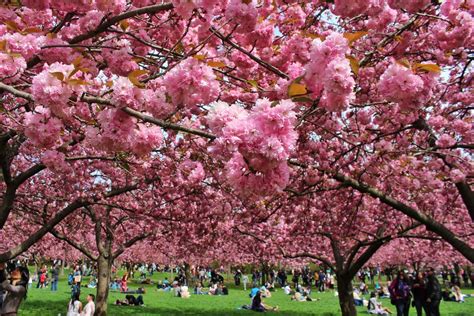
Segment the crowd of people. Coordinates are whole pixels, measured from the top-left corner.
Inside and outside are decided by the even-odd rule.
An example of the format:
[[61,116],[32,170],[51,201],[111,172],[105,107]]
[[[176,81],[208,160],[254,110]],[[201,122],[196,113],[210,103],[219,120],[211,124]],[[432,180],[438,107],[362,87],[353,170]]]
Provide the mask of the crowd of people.
[[[437,274],[433,268],[429,268],[424,273],[413,271],[411,274],[403,270],[388,278],[389,286],[381,286],[378,281],[375,282],[374,289],[370,294],[370,300],[365,300],[364,295],[368,295],[368,287],[365,283],[365,278],[359,276],[360,281],[360,285],[353,289],[354,304],[358,306],[367,306],[369,313],[379,315],[388,315],[392,313],[390,309],[382,305],[378,298],[389,298],[391,304],[395,307],[397,316],[405,316],[409,315],[410,307],[414,308],[418,316],[425,314],[429,316],[435,316],[440,315],[439,307],[441,301],[456,302],[464,303],[464,299],[472,295],[466,295],[461,292],[460,278],[452,278],[450,283],[447,278],[442,278],[443,272]],[[439,279],[443,279],[443,284],[440,284]]]
[[[369,314],[382,315],[393,314],[384,298],[391,303],[397,316],[407,316],[413,307],[417,315],[440,316],[439,307],[441,301],[462,303],[472,295],[462,293],[461,287],[473,286],[467,271],[460,269],[450,271],[445,269],[438,272],[431,268],[422,272],[411,270],[396,271],[392,269],[365,268],[357,273],[358,284],[353,289],[354,305],[365,306]],[[175,274],[171,280],[166,277],[155,284],[158,290],[172,293],[176,297],[187,299],[192,294],[218,296],[229,294],[229,289],[224,282],[224,270],[206,267],[182,266],[174,267],[141,264],[143,265],[123,266],[127,270],[119,277],[115,266],[112,270],[112,280],[109,285],[110,290],[126,294],[124,298],[115,300],[115,305],[124,306],[144,306],[145,286],[134,290],[128,287],[128,280],[138,271],[136,283],[153,284],[151,277],[156,271],[167,271]],[[274,311],[279,309],[264,303],[263,299],[271,298],[277,284],[290,301],[307,302],[320,300],[313,297],[314,293],[336,289],[335,275],[332,270],[321,267],[314,272],[308,267],[296,270],[253,269],[247,274],[244,267],[234,269],[233,279],[236,287],[242,287],[245,291],[249,288],[250,304],[242,307],[256,311]],[[0,315],[15,316],[21,301],[25,298],[29,288],[35,283],[38,289],[49,288],[53,291],[57,291],[61,262],[55,261],[49,266],[41,265],[31,277],[26,264],[18,262],[0,266]],[[68,316],[85,316],[93,315],[95,308],[93,293],[88,295],[84,307],[80,299],[82,288],[95,288],[97,284],[97,270],[93,265],[85,264],[74,266],[68,276],[68,282],[71,287],[71,296],[68,305]],[[381,280],[385,274],[386,283]]]

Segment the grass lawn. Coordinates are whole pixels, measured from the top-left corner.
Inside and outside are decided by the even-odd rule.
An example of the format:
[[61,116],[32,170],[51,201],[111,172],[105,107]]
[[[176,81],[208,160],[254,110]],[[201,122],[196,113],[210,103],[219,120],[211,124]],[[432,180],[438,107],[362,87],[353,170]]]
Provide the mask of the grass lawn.
[[[242,305],[249,304],[248,291],[244,292],[242,288],[236,289],[234,285],[229,282],[229,296],[192,295],[188,300],[175,297],[169,292],[158,291],[151,285],[147,285],[147,293],[143,295],[146,307],[113,306],[113,302],[117,299],[123,299],[125,295],[115,292],[111,292],[109,298],[109,315],[113,316],[130,315],[136,316],[155,315],[204,315],[208,316],[235,315],[245,315],[256,314],[255,312],[237,309]],[[22,303],[19,316],[50,316],[66,315],[68,302],[70,297],[70,288],[67,284],[66,277],[61,277],[57,292],[51,292],[49,288],[43,289],[36,289],[34,284],[33,288],[28,291],[28,299]],[[313,293],[312,298],[320,298],[320,301],[306,302],[293,302],[278,288],[271,298],[264,299],[266,304],[279,306],[280,311],[269,313],[277,315],[316,315],[321,316],[340,315],[338,301],[333,291],[322,293]],[[441,315],[460,316],[474,316],[474,298],[467,298],[466,303],[441,302]],[[82,288],[81,293],[81,299],[84,305],[88,293],[95,293],[95,289]],[[163,279],[165,275],[170,279],[170,274],[154,274],[153,280]],[[358,311],[360,315],[369,315],[365,308],[359,306]],[[139,283],[129,282],[129,288],[134,289],[139,287]],[[385,298],[382,303],[393,311],[395,310]],[[464,294],[473,293],[473,290],[463,290]],[[415,310],[411,309],[411,316],[416,314]]]

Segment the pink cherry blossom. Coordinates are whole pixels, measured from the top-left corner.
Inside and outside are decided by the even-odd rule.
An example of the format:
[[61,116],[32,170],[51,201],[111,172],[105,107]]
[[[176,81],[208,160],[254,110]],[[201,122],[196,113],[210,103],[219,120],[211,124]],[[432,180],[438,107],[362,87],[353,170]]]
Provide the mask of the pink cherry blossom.
[[54,73],[61,74],[63,78],[67,78],[74,67],[71,65],[66,65],[59,63],[55,63],[46,67],[45,67],[43,71],[33,78],[32,87],[32,93],[36,102],[50,108],[52,113],[58,116],[63,116],[63,109],[66,107],[67,103],[73,92],[71,87],[54,75]]
[[194,58],[188,58],[170,71],[164,78],[164,85],[172,100],[173,104],[178,105],[183,105],[188,108],[191,108],[202,104],[204,105],[216,100],[219,93],[219,87],[218,83],[215,79],[215,75],[210,67]]
[[383,94],[387,100],[399,103],[402,108],[407,109],[412,109],[420,106],[419,102],[424,96],[420,94],[424,87],[423,80],[409,69],[397,63],[392,63],[382,75],[378,84],[378,88],[381,94]]
[[447,134],[442,134],[438,139],[436,142],[436,145],[442,148],[450,147],[456,144],[456,140],[449,135]]
[[46,148],[51,148],[55,146],[60,144],[60,133],[63,128],[63,124],[60,120],[56,118],[51,116],[49,109],[40,106],[35,109],[36,113],[27,113],[25,116],[25,134],[35,146]]
[[26,62],[23,57],[19,56],[13,56],[4,53],[0,53],[0,75],[1,81],[7,83],[11,83],[17,81],[26,69]]

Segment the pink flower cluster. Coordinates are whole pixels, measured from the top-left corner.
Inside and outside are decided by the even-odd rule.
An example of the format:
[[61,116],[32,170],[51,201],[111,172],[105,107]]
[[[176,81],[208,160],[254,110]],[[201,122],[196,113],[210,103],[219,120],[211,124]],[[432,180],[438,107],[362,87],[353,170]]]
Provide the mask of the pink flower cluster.
[[141,89],[133,85],[127,77],[120,77],[114,81],[113,91],[111,95],[112,100],[117,107],[129,107],[138,110],[144,110],[152,114],[158,118],[165,118],[173,112],[174,106],[166,101],[166,88],[161,85],[161,81],[155,81],[151,83],[151,89]]
[[86,136],[88,140],[95,148],[107,151],[124,151],[130,148],[130,143],[136,124],[136,120],[121,110],[117,109],[109,108],[103,110],[98,114],[97,119],[100,128],[88,127],[86,131]]
[[17,32],[13,33],[7,33],[0,37],[0,41],[5,40],[7,44],[8,49],[12,52],[21,54],[25,60],[29,60],[35,55],[39,53],[41,47],[45,41],[46,37],[42,36],[38,37],[32,34],[23,35]]
[[72,65],[66,65],[59,63],[55,63],[50,65],[45,64],[44,70],[33,78],[31,90],[34,98],[37,103],[47,106],[51,109],[51,112],[60,117],[64,115],[64,108],[66,107],[67,103],[73,92],[72,88],[57,78],[51,73],[62,73],[65,79],[74,68]]
[[474,39],[474,19],[472,15],[472,3],[471,6],[471,12],[461,10],[461,7],[464,2],[460,0],[447,0],[441,6],[441,13],[452,23],[450,24],[440,20],[433,28],[433,32],[435,39],[440,42],[440,47],[444,50],[450,50],[471,45]]
[[150,113],[157,118],[165,118],[169,116],[174,111],[175,107],[171,104],[166,101],[166,89],[163,85],[153,89],[147,89],[141,90],[141,98],[143,105],[144,110]]
[[58,62],[69,64],[74,58],[74,49],[67,47],[68,43],[60,38],[47,38],[43,44],[45,46],[50,46],[61,45],[63,46],[47,48],[41,50],[39,55],[41,59],[50,64]]
[[194,58],[190,57],[171,70],[170,72],[166,74],[163,81],[167,92],[171,97],[173,104],[178,105],[183,105],[189,108],[191,108],[197,105],[210,103],[216,100],[219,94],[219,85],[213,72],[212,68]]
[[442,148],[445,148],[450,147],[456,144],[456,140],[449,135],[447,134],[442,134],[438,139],[436,142],[436,145]]
[[348,53],[349,49],[347,40],[341,34],[332,32],[323,43],[319,38],[313,41],[310,57],[310,61],[306,66],[305,82],[312,93],[314,97],[321,97],[321,106],[330,111],[338,112],[344,110],[354,98],[353,90],[355,82],[351,75],[351,70],[350,63],[346,57],[346,53]]
[[393,62],[382,75],[378,84],[378,91],[389,101],[398,103],[402,109],[413,109],[419,107],[419,100],[424,96],[420,94],[424,88],[424,83],[421,77],[413,73],[412,70],[397,63]]
[[395,9],[402,9],[406,10],[410,13],[415,13],[420,10],[424,8],[426,6],[432,1],[429,0],[387,0],[388,5],[392,8]]
[[354,0],[350,1],[344,0],[334,0],[334,8],[332,11],[333,13],[342,17],[353,17],[366,12],[368,8],[372,5],[373,0]]
[[212,14],[214,7],[221,1],[217,0],[196,0],[192,1],[186,0],[172,0],[175,12],[185,19],[189,19],[192,14],[194,9],[198,8],[202,8],[205,13]]
[[25,123],[25,134],[35,146],[45,148],[52,148],[60,144],[60,134],[63,127],[62,121],[57,118],[52,117],[49,109],[39,106],[35,110],[36,113],[29,112],[25,114],[24,125]]
[[111,12],[116,15],[117,14],[125,10],[127,5],[127,1],[125,0],[95,0],[96,6],[98,10],[109,13]]
[[11,56],[7,54],[0,52],[0,81],[6,83],[12,83],[18,80],[26,69],[27,66],[24,58],[20,56],[18,57]]
[[132,137],[131,145],[130,150],[139,156],[144,156],[150,153],[153,149],[157,148],[161,145],[163,138],[162,129],[154,125],[148,126],[144,124],[138,124],[138,128],[134,130]]
[[49,169],[54,172],[60,174],[66,174],[72,172],[72,168],[71,167],[65,160],[65,155],[61,152],[59,152],[55,150],[49,150],[45,151],[41,159],[42,163]]
[[99,114],[97,118],[99,127],[89,127],[86,131],[86,136],[89,143],[98,150],[113,151],[131,151],[139,156],[143,156],[147,154],[152,150],[160,146],[163,136],[160,128],[156,126],[150,126],[143,124],[137,124],[136,120],[121,110],[117,109],[104,109]]
[[113,89],[111,96],[116,106],[121,107],[130,107],[135,109],[139,109],[141,98],[142,92],[140,88],[134,86],[127,77],[119,77],[114,80]]
[[236,31],[242,33],[250,32],[254,30],[257,24],[258,12],[256,6],[256,1],[252,0],[248,4],[241,0],[230,0],[226,8],[225,14],[226,18],[230,20],[234,23],[239,25]]
[[127,76],[130,72],[139,68],[137,63],[132,60],[132,56],[129,54],[133,52],[132,51],[128,41],[122,40],[117,43],[120,48],[118,50],[108,49],[102,49],[102,56],[107,63],[109,70],[114,74],[121,76]]
[[289,178],[289,172],[287,161],[290,155],[295,149],[297,134],[293,127],[297,117],[293,109],[295,105],[291,100],[284,100],[273,106],[268,99],[259,99],[252,110],[246,111],[237,104],[229,106],[222,102],[215,104],[207,117],[208,125],[217,136],[216,145],[211,148],[211,152],[228,160],[225,167],[227,179],[237,192],[245,197],[257,197],[266,196],[282,190],[287,185]]
[[179,174],[180,180],[184,183],[193,185],[194,184],[199,184],[205,177],[205,171],[201,163],[196,161],[189,160],[185,160],[184,162],[180,164],[179,169]]

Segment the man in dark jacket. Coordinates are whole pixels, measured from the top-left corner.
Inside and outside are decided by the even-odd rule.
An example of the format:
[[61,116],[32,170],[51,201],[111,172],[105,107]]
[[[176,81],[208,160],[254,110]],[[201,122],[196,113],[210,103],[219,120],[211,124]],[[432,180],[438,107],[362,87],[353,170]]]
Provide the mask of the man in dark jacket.
[[428,311],[430,316],[439,316],[440,314],[439,308],[441,297],[441,288],[437,278],[436,277],[434,268],[428,268],[428,276],[426,286],[426,302]]

